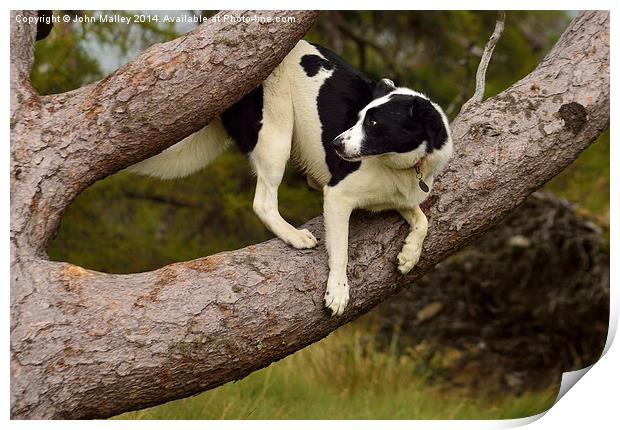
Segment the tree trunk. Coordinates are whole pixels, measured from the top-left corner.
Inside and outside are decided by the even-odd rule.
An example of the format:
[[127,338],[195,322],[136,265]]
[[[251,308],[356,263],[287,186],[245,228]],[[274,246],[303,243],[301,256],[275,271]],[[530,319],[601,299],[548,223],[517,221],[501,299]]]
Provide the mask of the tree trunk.
[[[48,261],[45,257],[46,244],[55,231],[63,211],[78,193],[98,179],[152,155],[192,133],[260,82],[307,30],[317,14],[297,11],[272,13],[297,16],[297,23],[279,26],[254,24],[225,25],[211,22],[169,43],[154,46],[104,80],[62,95],[39,98],[28,81],[35,27],[11,22],[11,408],[12,418],[82,418],[105,417],[191,395],[242,377],[323,338],[338,327],[354,319],[422,275],[424,271],[486,231],[534,191],[572,162],[609,124],[609,12],[586,12],[575,18],[552,51],[533,72],[501,94],[462,111],[452,124],[456,154],[423,207],[429,218],[429,232],[418,267],[407,277],[397,273],[395,261],[408,228],[396,213],[373,215],[356,212],[351,221],[349,277],[352,297],[344,316],[334,319],[324,310],[322,298],[328,275],[325,248],[297,251],[276,240],[187,262],[173,264],[151,272],[126,275],[103,274],[69,264]],[[322,242],[325,234],[319,217],[306,225]]]

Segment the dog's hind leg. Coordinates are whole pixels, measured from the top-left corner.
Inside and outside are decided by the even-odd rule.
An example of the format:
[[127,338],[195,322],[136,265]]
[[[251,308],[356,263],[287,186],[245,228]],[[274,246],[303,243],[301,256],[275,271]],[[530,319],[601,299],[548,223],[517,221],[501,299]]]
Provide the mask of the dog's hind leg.
[[317,241],[313,234],[306,229],[297,229],[284,220],[278,210],[278,188],[282,180],[287,162],[290,157],[293,125],[293,117],[292,106],[287,98],[269,94],[269,88],[266,86],[265,105],[263,113],[263,124],[259,133],[257,143],[249,156],[257,177],[257,181],[253,207],[254,211],[268,229],[285,242],[298,249],[311,248],[316,247]]
[[261,141],[260,136],[256,147],[249,157],[254,167],[257,178],[256,189],[253,204],[254,211],[268,229],[285,242],[298,249],[311,248],[316,246],[317,241],[313,234],[306,229],[297,229],[284,220],[278,210],[278,188],[282,180],[287,160],[290,153],[290,134],[271,132],[268,141]]
[[428,222],[426,217],[419,206],[413,209],[399,210],[399,212],[411,227],[410,232],[405,240],[405,244],[402,249],[397,258],[398,266],[399,271],[404,274],[408,273],[418,262],[422,251],[423,242],[427,234],[428,226]]

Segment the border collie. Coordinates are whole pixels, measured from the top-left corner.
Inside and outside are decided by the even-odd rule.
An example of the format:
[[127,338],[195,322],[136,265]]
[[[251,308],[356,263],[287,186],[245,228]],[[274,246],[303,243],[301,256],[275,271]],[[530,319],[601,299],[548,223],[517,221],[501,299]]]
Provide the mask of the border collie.
[[354,209],[361,208],[373,211],[397,209],[412,228],[397,259],[398,270],[406,275],[418,262],[429,223],[418,205],[427,198],[434,179],[447,163],[453,148],[448,120],[441,108],[426,96],[410,89],[397,87],[389,80],[371,81],[331,51],[301,40],[259,87],[241,99],[208,125],[157,155],[131,166],[130,171],[166,179],[186,176],[202,168],[215,158],[233,141],[248,156],[257,178],[253,209],[268,229],[289,245],[299,249],[316,247],[318,241],[308,229],[297,229],[283,219],[278,210],[278,190],[287,162],[291,157],[306,175],[310,186],[323,191],[326,241],[330,269],[324,301],[334,315],[342,315],[349,299],[347,274],[349,217]]

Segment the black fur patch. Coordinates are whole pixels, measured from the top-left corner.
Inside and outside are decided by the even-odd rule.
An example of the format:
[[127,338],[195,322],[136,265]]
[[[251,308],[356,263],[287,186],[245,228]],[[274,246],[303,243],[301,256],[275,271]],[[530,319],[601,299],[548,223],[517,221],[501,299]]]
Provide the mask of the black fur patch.
[[241,151],[245,153],[251,152],[257,144],[258,134],[262,127],[263,103],[263,87],[261,85],[254,90],[243,97],[236,103],[227,109],[221,116],[223,125],[226,131],[233,139]]
[[332,70],[333,66],[330,62],[316,55],[304,55],[301,59],[300,64],[303,68],[305,72],[308,77],[312,77],[318,74],[322,67],[327,70]]
[[437,109],[432,104],[429,100],[419,97],[414,97],[414,101],[411,112],[412,119],[418,127],[422,127],[424,131],[427,149],[427,153],[430,153],[437,149],[437,150],[442,148],[448,137],[447,131],[441,115]]
[[396,89],[394,84],[391,80],[387,79],[381,79],[376,85],[373,94],[373,98],[379,98],[384,96],[388,94]]
[[402,94],[394,94],[389,97],[387,102],[367,110],[363,124],[365,138],[362,144],[362,155],[377,155],[391,152],[404,153],[417,149],[422,143],[426,141],[426,152],[429,153],[442,147],[448,137],[440,114],[433,106],[430,101],[422,97]]
[[[332,75],[321,86],[317,100],[318,112],[322,127],[322,141],[326,156],[326,163],[332,176],[328,184],[333,187],[349,174],[357,170],[362,162],[352,162],[344,160],[335,152],[332,142],[335,137],[354,125],[357,121],[359,111],[372,101],[375,84],[359,72],[354,69],[341,58],[331,51],[318,45],[314,45],[324,58],[321,66],[333,71]],[[327,67],[324,62],[330,63]]]

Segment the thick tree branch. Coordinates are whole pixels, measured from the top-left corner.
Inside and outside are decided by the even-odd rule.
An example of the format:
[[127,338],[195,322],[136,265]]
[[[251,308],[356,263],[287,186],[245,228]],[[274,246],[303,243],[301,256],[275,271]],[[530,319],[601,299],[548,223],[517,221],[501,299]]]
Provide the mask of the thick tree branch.
[[36,23],[26,21],[35,19],[37,16],[37,11],[11,11],[10,18],[10,32],[16,37],[11,37],[10,44],[10,66],[11,100],[11,119],[19,105],[35,94],[30,83],[30,73],[34,59],[34,43],[36,32]]
[[[191,133],[201,128],[215,116],[260,84],[309,29],[319,12],[310,11],[220,11],[211,21],[172,41],[155,45],[141,53],[138,57],[103,80],[73,92],[44,98],[45,105],[52,110],[61,109],[64,122],[69,124],[66,109],[82,120],[73,127],[70,146],[74,150],[65,157],[89,164],[81,169],[86,172],[96,166],[98,177],[109,175],[120,169],[157,153]],[[224,18],[230,15],[272,19],[271,24],[253,21],[232,23]],[[81,151],[85,145],[81,141],[91,142],[87,149],[93,149],[93,143],[101,142],[103,136],[106,144],[97,146],[85,156]],[[293,17],[295,21],[274,23],[276,19]]]
[[[553,50],[533,72],[507,90],[462,113],[454,120],[455,156],[424,206],[430,223],[422,257],[412,275],[399,276],[394,262],[408,228],[396,214],[371,215],[357,212],[351,223],[350,264],[351,302],[342,318],[331,318],[321,304],[328,272],[325,249],[297,251],[276,240],[192,261],[170,265],[152,272],[128,275],[110,275],[34,258],[16,260],[12,266],[11,323],[11,413],[14,418],[72,418],[103,417],[193,394],[242,377],[328,335],[334,329],[358,317],[501,220],[504,215],[575,159],[609,124],[609,12],[588,12],[578,15]],[[306,226],[323,239],[322,220],[314,219]]]
[[[217,16],[220,20],[213,20],[168,43],[156,44],[103,80],[67,93],[42,97],[36,106],[29,106],[19,116],[31,116],[27,126],[12,129],[12,168],[20,173],[13,177],[28,193],[17,193],[12,196],[12,229],[20,247],[29,247],[35,253],[43,257],[48,240],[55,231],[63,211],[77,194],[94,182],[127,166],[155,154],[201,128],[217,115],[263,81],[311,26],[318,13],[313,11],[222,11]],[[271,18],[271,23],[253,21],[232,23],[224,18],[228,15],[263,18]],[[36,25],[27,28],[29,39],[18,43],[32,46]],[[16,27],[13,39],[18,39],[27,30],[12,21],[11,25]],[[284,17],[293,17],[295,22],[274,22]],[[30,70],[31,58],[18,68]],[[31,211],[28,204],[36,199],[37,211]],[[19,58],[14,58],[16,64],[20,64]]]

